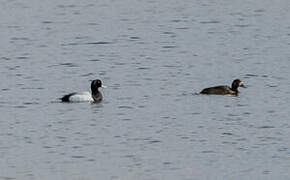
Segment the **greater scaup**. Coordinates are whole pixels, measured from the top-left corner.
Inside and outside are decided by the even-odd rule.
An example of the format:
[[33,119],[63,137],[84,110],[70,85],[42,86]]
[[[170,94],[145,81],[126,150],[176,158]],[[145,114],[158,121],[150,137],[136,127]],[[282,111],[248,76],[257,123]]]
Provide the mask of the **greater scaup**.
[[238,92],[238,87],[245,87],[242,82],[241,80],[237,79],[236,79],[232,82],[232,86],[231,87],[227,86],[219,86],[211,87],[203,89],[200,93],[203,94],[207,94],[224,95],[238,95],[239,91]]
[[102,101],[103,97],[101,93],[98,89],[100,87],[106,87],[102,85],[102,81],[98,79],[91,81],[91,91],[93,92],[76,92],[65,95],[61,98],[59,99],[63,102],[98,102]]

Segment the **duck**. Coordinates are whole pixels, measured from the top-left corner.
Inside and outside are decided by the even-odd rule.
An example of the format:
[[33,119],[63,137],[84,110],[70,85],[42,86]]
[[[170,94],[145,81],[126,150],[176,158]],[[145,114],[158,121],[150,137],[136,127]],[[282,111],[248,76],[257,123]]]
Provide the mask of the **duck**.
[[91,93],[89,92],[75,92],[65,95],[61,98],[59,99],[63,102],[96,102],[94,103],[101,102],[103,99],[102,93],[99,90],[100,87],[106,88],[106,86],[102,85],[102,81],[100,79],[96,79],[91,82]]
[[211,87],[203,89],[200,93],[202,94],[215,95],[238,95],[239,91],[238,92],[238,87],[245,87],[243,83],[240,79],[235,79],[232,83],[231,87],[227,86],[223,85],[225,86],[219,86]]

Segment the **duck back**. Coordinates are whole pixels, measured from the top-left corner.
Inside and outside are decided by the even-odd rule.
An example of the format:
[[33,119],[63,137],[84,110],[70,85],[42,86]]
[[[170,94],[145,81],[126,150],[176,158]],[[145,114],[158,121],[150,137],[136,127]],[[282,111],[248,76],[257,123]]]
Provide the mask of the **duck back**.
[[203,94],[211,94],[222,95],[231,94],[235,94],[235,92],[231,90],[232,89],[228,86],[216,86],[214,87],[206,88],[201,91],[200,93]]

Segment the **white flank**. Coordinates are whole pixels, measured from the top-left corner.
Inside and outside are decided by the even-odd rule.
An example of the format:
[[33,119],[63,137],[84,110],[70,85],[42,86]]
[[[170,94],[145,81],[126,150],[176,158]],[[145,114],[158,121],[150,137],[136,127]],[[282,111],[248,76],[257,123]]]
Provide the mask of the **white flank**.
[[72,102],[89,102],[94,101],[90,92],[80,92],[82,93],[78,93],[69,97],[69,101]]

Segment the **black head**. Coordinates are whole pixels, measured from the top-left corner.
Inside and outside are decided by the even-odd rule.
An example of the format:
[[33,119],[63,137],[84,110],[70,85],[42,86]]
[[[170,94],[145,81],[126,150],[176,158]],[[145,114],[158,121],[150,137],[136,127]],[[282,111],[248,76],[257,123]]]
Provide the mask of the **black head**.
[[94,80],[91,82],[91,90],[94,91],[98,90],[99,87],[102,87],[102,81],[98,79]]
[[240,87],[244,87],[243,82],[239,79],[235,79],[232,84],[232,90],[237,90],[239,86]]

